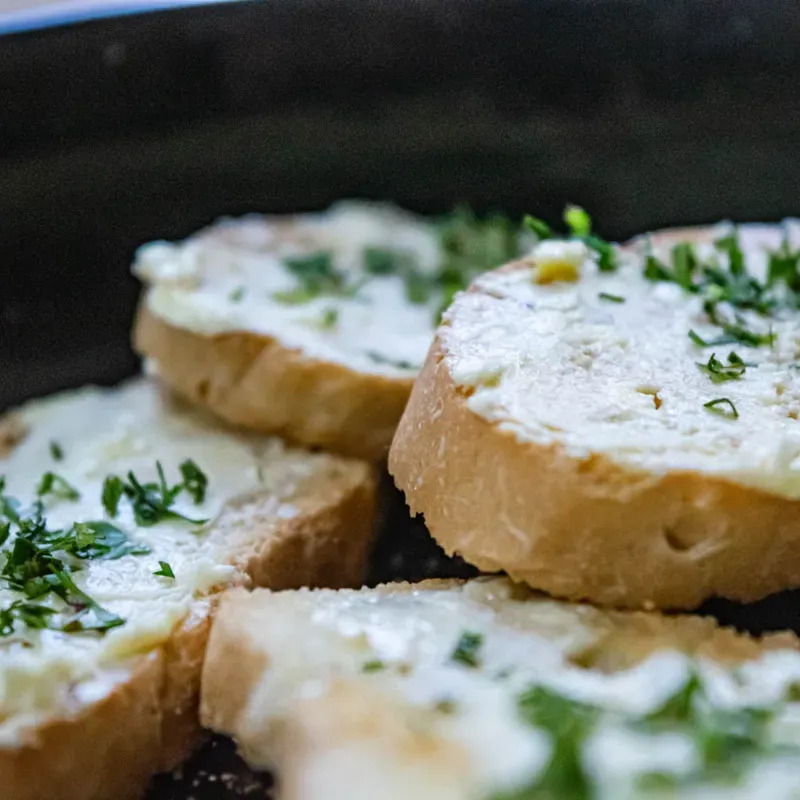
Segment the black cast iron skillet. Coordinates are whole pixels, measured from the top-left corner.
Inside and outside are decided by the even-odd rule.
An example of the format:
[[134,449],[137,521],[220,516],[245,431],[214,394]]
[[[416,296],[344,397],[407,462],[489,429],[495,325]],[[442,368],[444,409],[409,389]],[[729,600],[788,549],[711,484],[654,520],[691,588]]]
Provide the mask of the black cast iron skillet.
[[[0,410],[30,397],[89,382],[111,384],[138,370],[127,339],[138,288],[127,272],[134,248],[148,239],[182,237],[220,215],[254,211],[285,212],[321,208],[341,197],[387,198],[422,212],[442,212],[463,201],[480,211],[533,212],[555,221],[565,201],[583,203],[608,239],[666,225],[734,220],[775,220],[798,212],[800,117],[800,20],[794,0],[682,0],[392,0],[292,0],[215,4],[120,16],[132,0],[97,18],[70,23],[65,14],[12,25],[0,11]],[[376,545],[368,581],[470,574],[469,567],[446,559],[386,482],[383,534]],[[270,780],[249,773],[225,740],[215,739],[176,775],[156,779],[149,800],[265,797]],[[787,593],[747,607],[716,601],[700,610],[748,630],[800,629],[798,594]]]

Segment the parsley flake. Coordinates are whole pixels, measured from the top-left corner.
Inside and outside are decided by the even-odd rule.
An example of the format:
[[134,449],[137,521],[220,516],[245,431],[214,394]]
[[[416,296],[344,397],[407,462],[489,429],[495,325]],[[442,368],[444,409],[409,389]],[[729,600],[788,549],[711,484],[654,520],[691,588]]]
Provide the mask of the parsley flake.
[[174,511],[172,507],[177,497],[185,490],[193,499],[195,504],[203,502],[207,486],[207,477],[193,461],[187,459],[179,467],[183,481],[171,487],[168,485],[161,463],[157,460],[156,467],[159,482],[141,483],[133,472],[129,472],[126,481],[116,476],[108,476],[104,484],[102,498],[105,509],[113,517],[117,516],[120,499],[124,496],[128,499],[132,507],[136,523],[143,527],[149,527],[165,520],[178,520],[197,525],[207,524],[208,519],[193,519]]
[[731,352],[728,357],[728,366],[716,358],[716,354],[712,354],[706,364],[698,363],[697,365],[699,369],[707,373],[713,383],[720,383],[739,379],[745,374],[746,366],[739,356],[735,352]]
[[153,575],[173,579],[175,579],[175,575],[173,570],[168,562],[163,561],[159,561],[159,570],[154,572]]
[[625,298],[620,296],[611,294],[605,292],[601,292],[597,295],[599,299],[618,304],[625,303]]
[[478,633],[465,631],[461,636],[450,658],[450,660],[464,665],[471,668],[475,668],[479,666],[479,653],[483,643],[483,635]]
[[61,476],[53,472],[48,471],[42,477],[36,491],[37,496],[41,498],[50,495],[56,498],[74,501],[80,499],[80,493],[75,487],[70,484]]
[[53,460],[58,462],[63,461],[64,457],[64,452],[62,447],[57,441],[52,440],[49,445],[50,453]]
[[[710,412],[734,420],[739,418],[739,414],[733,402],[728,398],[718,398],[707,402],[702,405]],[[727,408],[722,407],[727,405]]]

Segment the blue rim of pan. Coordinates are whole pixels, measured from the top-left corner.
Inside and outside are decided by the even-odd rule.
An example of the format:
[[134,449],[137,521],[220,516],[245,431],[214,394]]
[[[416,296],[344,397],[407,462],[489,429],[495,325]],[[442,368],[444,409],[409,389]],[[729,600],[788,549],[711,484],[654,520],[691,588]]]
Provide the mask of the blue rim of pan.
[[202,6],[229,4],[243,0],[137,0],[53,0],[36,6],[9,11],[0,11],[0,35],[28,32],[44,29],[63,27],[91,21],[139,15],[159,11],[163,11]]

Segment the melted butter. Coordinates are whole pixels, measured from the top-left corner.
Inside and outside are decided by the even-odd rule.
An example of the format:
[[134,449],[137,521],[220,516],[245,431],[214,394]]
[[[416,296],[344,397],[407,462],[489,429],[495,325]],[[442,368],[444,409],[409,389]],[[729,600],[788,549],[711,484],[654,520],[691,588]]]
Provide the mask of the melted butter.
[[[363,267],[363,250],[369,246],[410,253],[421,272],[432,273],[441,259],[438,240],[433,226],[417,217],[389,206],[352,202],[336,204],[327,213],[299,215],[288,218],[251,216],[236,220],[224,220],[180,244],[156,242],[139,249],[133,272],[150,287],[147,297],[148,309],[169,323],[206,336],[238,330],[276,337],[286,346],[300,349],[311,356],[366,372],[395,375],[412,374],[422,365],[433,335],[435,313],[441,300],[435,292],[428,303],[409,303],[401,276],[366,276]],[[283,266],[283,258],[330,251],[336,268],[347,276],[348,285],[363,284],[353,297],[322,296],[296,306],[276,301],[272,295],[297,288],[297,279]],[[329,310],[336,310],[336,324],[327,327],[322,322]]]
[[[664,647],[657,638],[634,666],[614,671],[577,667],[569,657],[603,638],[604,625],[624,626],[627,616],[520,594],[504,579],[485,579],[450,588],[386,587],[378,592],[294,592],[250,597],[246,617],[255,635],[249,646],[262,648],[270,663],[233,731],[251,762],[277,767],[284,786],[300,787],[305,800],[409,797],[484,800],[534,784],[552,754],[546,733],[523,722],[516,710],[520,692],[541,685],[562,696],[601,709],[598,723],[581,750],[584,766],[595,787],[594,800],[646,797],[637,788],[637,775],[654,771],[688,776],[701,762],[694,738],[681,731],[647,735],[626,723],[657,710],[684,685],[692,671],[700,671],[706,697],[718,708],[778,707],[774,740],[800,747],[797,704],[783,702],[788,688],[798,677],[800,653],[793,650],[772,651],[744,664],[726,665]],[[735,786],[689,788],[668,794],[673,798],[740,797],[788,800],[800,780],[800,753],[763,755]],[[478,667],[470,670],[449,658],[465,629],[482,635]],[[365,673],[362,666],[378,658],[384,670]],[[444,700],[449,710],[436,710]]]
[[[44,471],[53,470],[80,491],[79,501],[49,499],[45,501],[48,529],[66,528],[76,521],[110,520],[134,541],[148,545],[151,554],[82,562],[82,570],[73,574],[74,581],[102,606],[126,620],[124,626],[110,630],[105,636],[24,630],[0,641],[0,742],[14,742],[17,729],[55,711],[68,712],[81,702],[75,698],[96,696],[127,675],[124,666],[132,656],[144,653],[166,640],[197,598],[242,577],[227,563],[231,553],[222,537],[214,535],[214,520],[228,502],[238,498],[244,523],[248,513],[247,496],[258,490],[262,506],[265,492],[273,493],[275,516],[291,517],[298,512],[292,503],[295,484],[329,457],[284,450],[278,440],[241,436],[215,426],[206,417],[171,404],[150,381],[136,380],[116,390],[87,389],[29,403],[16,413],[29,432],[6,459],[0,461],[0,475],[6,475],[6,494],[29,504],[35,497],[35,489]],[[192,518],[211,520],[205,527],[167,520],[147,529],[137,527],[128,501],[121,499],[118,517],[109,520],[101,502],[102,480],[111,473],[125,477],[132,470],[141,482],[156,481],[156,459],[162,463],[170,486],[180,480],[179,463],[191,458],[208,476],[206,500],[198,506],[184,492],[172,508]],[[169,563],[177,577],[173,580],[153,575],[162,560]],[[0,587],[0,605],[6,606],[21,596]],[[50,441],[57,441],[64,453],[63,461],[55,462],[50,454]]]
[[[572,284],[536,285],[529,270],[488,274],[477,281],[483,292],[460,295],[448,314],[449,324],[440,330],[448,365],[455,384],[474,388],[467,407],[523,441],[562,445],[570,455],[581,459],[600,452],[623,466],[657,472],[668,470],[698,470],[793,498],[800,497],[800,369],[800,315],[796,312],[766,320],[752,312],[743,312],[747,327],[766,334],[770,326],[778,338],[774,346],[748,347],[738,343],[698,349],[688,337],[690,328],[708,340],[722,333],[704,318],[700,299],[671,284],[648,282],[643,275],[644,245],[638,241],[622,251],[622,265],[616,273],[600,273],[590,258],[582,265],[580,280]],[[774,226],[746,225],[738,228],[749,271],[763,281],[767,267],[766,249],[780,246],[782,231]],[[758,367],[748,367],[743,379],[714,384],[696,364],[706,363],[713,352],[724,362],[731,350]],[[731,398],[740,416],[735,421],[709,412],[703,404],[720,397]],[[726,228],[704,233],[692,232],[702,257],[713,252],[713,242]],[[795,247],[800,241],[800,224],[792,222],[787,227]],[[656,239],[656,253],[669,259],[667,246]],[[623,304],[603,301],[601,293],[623,297]]]

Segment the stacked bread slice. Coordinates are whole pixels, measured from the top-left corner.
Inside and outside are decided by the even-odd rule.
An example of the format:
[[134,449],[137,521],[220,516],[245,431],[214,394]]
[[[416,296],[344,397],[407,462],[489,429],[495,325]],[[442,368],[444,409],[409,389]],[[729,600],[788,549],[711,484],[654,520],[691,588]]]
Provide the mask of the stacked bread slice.
[[471,276],[517,254],[521,245],[518,229],[501,216],[481,222],[463,211],[436,224],[388,205],[348,201],[321,213],[283,217],[255,216],[223,220],[178,245],[159,241],[140,249],[133,271],[148,286],[135,329],[135,345],[156,367],[162,379],[182,395],[236,425],[285,437],[304,446],[318,447],[374,461],[384,460],[416,375],[422,365],[442,309]]

